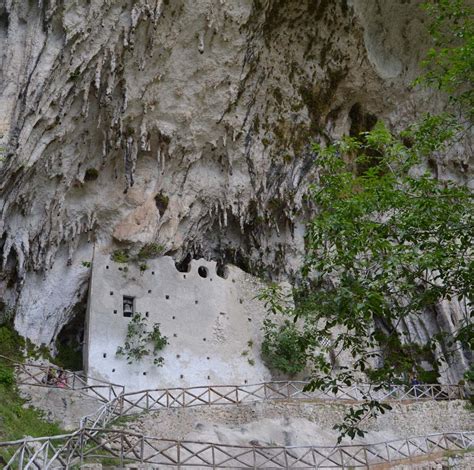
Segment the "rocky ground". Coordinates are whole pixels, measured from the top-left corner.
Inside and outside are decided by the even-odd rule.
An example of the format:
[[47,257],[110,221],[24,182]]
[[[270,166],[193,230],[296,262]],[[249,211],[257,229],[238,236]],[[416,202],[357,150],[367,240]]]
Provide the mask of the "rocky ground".
[[77,429],[79,425],[80,419],[84,416],[94,413],[103,403],[96,399],[82,392],[52,387],[44,387],[25,385],[19,386],[20,394],[26,401],[25,406],[33,406],[42,411],[46,420],[53,422],[58,422],[63,429],[70,431]]
[[[171,409],[153,413],[142,414],[122,425],[124,429],[142,434],[164,438],[213,442],[224,444],[249,445],[257,443],[264,446],[303,446],[307,445],[328,446],[335,445],[338,434],[332,427],[341,422],[350,405],[327,402],[280,402],[254,403],[249,405],[200,407],[184,409]],[[394,409],[378,419],[366,422],[364,427],[368,432],[364,438],[353,441],[345,439],[344,444],[379,442],[427,434],[474,429],[474,423],[471,412],[464,401],[440,402],[417,402],[392,405]]]
[[[335,446],[338,434],[333,428],[335,424],[340,423],[351,404],[331,401],[303,400],[263,402],[241,405],[217,405],[178,409],[170,409],[127,416],[110,425],[113,429],[122,429],[133,433],[165,439],[206,442],[228,445],[247,446]],[[369,420],[364,423],[365,436],[354,440],[344,439],[341,444],[369,444],[437,433],[474,430],[471,407],[465,400],[448,401],[406,401],[392,404],[393,409],[376,420]],[[57,421],[66,429],[71,430],[76,428],[81,417],[98,409],[100,402],[79,392],[55,388],[22,385],[21,392],[30,405],[44,411],[46,419]],[[472,469],[473,458],[471,453],[450,452],[436,454],[427,459],[421,457],[414,461],[401,462],[397,467],[386,467],[400,470],[417,469],[421,470]],[[102,463],[84,465],[84,469],[115,469],[120,467],[109,465]]]

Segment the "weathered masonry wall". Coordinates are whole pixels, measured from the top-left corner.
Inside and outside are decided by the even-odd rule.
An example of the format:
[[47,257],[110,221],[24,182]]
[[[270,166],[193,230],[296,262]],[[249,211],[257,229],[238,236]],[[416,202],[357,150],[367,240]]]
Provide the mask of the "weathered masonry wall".
[[[216,263],[203,260],[193,260],[187,273],[177,271],[172,257],[165,257],[147,261],[148,269],[142,272],[132,263],[126,265],[113,262],[108,255],[96,251],[93,262],[87,319],[87,331],[85,349],[85,367],[88,374],[125,385],[129,389],[189,386],[208,384],[252,383],[270,379],[270,373],[260,359],[261,327],[264,316],[264,306],[255,299],[260,286],[257,280],[235,267],[228,265],[225,279],[216,274]],[[164,365],[160,368],[153,364],[153,355],[128,365],[125,358],[116,356],[117,348],[124,344],[130,317],[124,316],[124,296],[133,297],[134,311],[145,315],[150,327],[155,323],[160,323],[163,334],[167,336],[169,343],[160,353],[164,358]]]

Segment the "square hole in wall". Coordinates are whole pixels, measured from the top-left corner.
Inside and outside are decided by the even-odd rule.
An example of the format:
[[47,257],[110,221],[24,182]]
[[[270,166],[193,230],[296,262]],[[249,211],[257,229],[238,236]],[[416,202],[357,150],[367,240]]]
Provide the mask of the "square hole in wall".
[[151,294],[152,292],[152,290],[148,290],[148,293]]
[[107,356],[107,354],[105,353],[103,353],[103,358],[106,358]]
[[117,314],[117,310],[113,310],[113,313],[116,314]]
[[134,313],[134,303],[135,298],[131,296],[125,296],[124,294],[123,299],[123,316],[126,317],[132,317]]
[[155,272],[153,271],[150,273],[153,275],[155,275]]
[[165,295],[165,299],[169,300],[170,296],[169,295]]

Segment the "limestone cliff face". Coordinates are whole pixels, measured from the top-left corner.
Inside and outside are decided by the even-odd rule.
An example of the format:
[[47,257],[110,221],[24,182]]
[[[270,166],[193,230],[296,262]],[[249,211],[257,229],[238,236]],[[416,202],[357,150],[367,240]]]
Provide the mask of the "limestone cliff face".
[[[304,223],[312,212],[303,199],[313,173],[309,142],[363,130],[378,117],[397,127],[428,107],[428,97],[410,87],[426,45],[420,1],[392,0],[196,0],[0,0],[0,142],[3,160],[0,164],[0,229],[3,278],[0,296],[17,310],[16,327],[37,342],[49,343],[71,316],[76,303],[84,298],[89,272],[80,262],[90,260],[93,242],[103,246],[160,243],[176,260],[188,253],[224,262],[232,262],[254,273],[262,269],[274,276],[291,275],[297,270],[303,246]],[[463,178],[463,156],[453,159],[444,171]],[[435,107],[437,100],[429,96],[429,106]]]

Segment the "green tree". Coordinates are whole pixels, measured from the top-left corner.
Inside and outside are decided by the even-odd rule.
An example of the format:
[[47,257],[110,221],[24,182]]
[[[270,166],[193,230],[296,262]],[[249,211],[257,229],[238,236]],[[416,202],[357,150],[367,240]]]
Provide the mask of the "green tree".
[[424,7],[432,21],[429,27],[433,43],[423,64],[426,69],[426,73],[419,78],[418,83],[428,85],[448,93],[452,102],[461,104],[471,120],[474,116],[474,19],[473,8],[464,0],[438,0],[425,3]]
[[[451,98],[444,114],[427,115],[397,135],[380,122],[371,130],[356,137],[346,137],[327,146],[314,145],[318,179],[310,189],[310,199],[317,205],[318,213],[308,226],[306,237],[306,258],[302,275],[302,286],[294,291],[299,301],[289,314],[305,323],[302,339],[313,338],[306,355],[313,363],[313,374],[309,388],[337,391],[339,387],[351,385],[363,373],[368,373],[377,389],[405,380],[408,374],[418,368],[420,359],[440,348],[447,354],[461,347],[473,349],[472,323],[474,291],[474,205],[472,190],[453,181],[436,179],[424,163],[449,152],[453,143],[472,128],[473,106],[473,10],[460,0],[441,0],[426,7],[433,20],[431,27],[434,43],[425,63],[426,73],[418,82],[448,92]],[[445,333],[432,337],[428,345],[413,347],[403,321],[432,309],[442,300],[456,300],[464,307],[464,315],[454,334]],[[359,423],[366,417],[383,413],[390,406],[368,398],[359,408],[351,408],[344,422],[337,426],[342,435],[364,435]],[[353,364],[335,368],[329,353],[337,357],[343,350],[353,358]],[[277,293],[267,292],[267,297],[277,298]],[[316,346],[320,352],[316,355],[311,352]],[[275,310],[274,301],[266,300]]]

